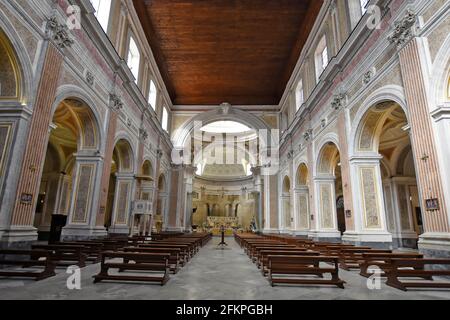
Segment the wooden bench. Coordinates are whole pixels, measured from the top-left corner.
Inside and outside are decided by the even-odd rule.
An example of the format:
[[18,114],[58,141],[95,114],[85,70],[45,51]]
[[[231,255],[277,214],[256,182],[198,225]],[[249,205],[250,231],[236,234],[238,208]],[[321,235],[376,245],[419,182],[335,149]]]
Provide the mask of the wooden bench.
[[252,260],[252,262],[258,262],[260,254],[260,251],[265,250],[284,250],[288,251],[292,250],[299,251],[305,251],[308,249],[304,248],[300,248],[293,245],[265,245],[263,246],[256,246],[252,247],[252,251],[250,255],[250,257]]
[[180,253],[181,257],[183,260],[183,265],[184,265],[189,261],[191,257],[191,253],[190,249],[188,245],[170,244],[169,244],[149,243],[151,244],[142,244],[138,245],[138,247],[147,248],[173,248],[177,249],[177,248],[181,250]]
[[[66,267],[76,265],[81,268],[85,267],[86,265],[87,254],[83,252],[86,248],[84,246],[76,245],[33,245],[31,249],[37,249],[45,251],[48,251],[52,253],[52,260],[55,261],[56,265],[62,267]],[[36,260],[40,257],[38,252],[43,252],[41,251],[36,251],[33,255]]]
[[331,252],[328,254],[334,255],[338,255],[341,269],[349,271],[353,269],[360,269],[360,263],[364,260],[363,255],[365,253],[374,253],[387,254],[393,252],[388,249],[375,249],[364,247],[356,247],[354,248],[342,248],[334,254]]
[[[278,245],[256,245],[251,247],[249,252],[249,256],[252,260],[254,262],[257,260],[258,252],[263,249],[279,249],[281,250],[285,248],[295,249],[302,250],[294,245],[289,245],[285,244],[281,245],[276,244]],[[303,248],[301,248],[304,250],[307,250]]]
[[266,276],[268,272],[268,257],[271,256],[277,256],[275,255],[284,256],[319,256],[320,254],[319,252],[311,251],[305,251],[301,249],[300,250],[294,251],[286,250],[288,251],[282,250],[264,250],[260,252],[260,258],[258,262],[258,268],[260,268],[263,276]]
[[[424,259],[394,258],[390,260],[391,268],[384,269],[387,277],[386,285],[405,291],[409,288],[446,288],[450,289],[450,281],[434,281],[433,276],[450,276],[450,269],[426,269],[426,266],[450,266],[450,259]],[[425,280],[421,281],[414,280],[402,281],[398,278],[405,278],[403,277],[412,278],[421,278]]]
[[[0,269],[0,277],[32,278],[37,281],[45,279],[56,275],[55,271],[56,263],[51,259],[52,253],[44,250],[0,250],[0,266],[17,266],[21,268],[21,270],[11,269]],[[42,271],[33,271],[23,269],[25,268],[29,268],[32,267],[34,268],[41,267]],[[41,258],[38,260],[34,259],[37,255]]]
[[[98,283],[102,281],[123,281],[146,282],[156,282],[164,285],[169,279],[169,262],[170,254],[158,253],[142,253],[114,252],[110,251],[102,253],[101,270],[99,274],[94,276],[94,283]],[[122,274],[113,275],[109,274],[109,269],[117,269],[121,273],[128,271],[152,272],[152,275],[130,274],[126,275]],[[161,274],[156,276],[155,272]],[[121,259],[122,262],[115,261]]]
[[184,262],[181,256],[181,249],[179,248],[157,248],[131,247],[125,247],[124,252],[150,253],[161,253],[168,254],[170,255],[169,260],[169,265],[170,271],[174,273],[175,274],[179,271],[180,267],[180,266],[184,266]]
[[391,268],[392,268],[391,260],[395,258],[401,258],[419,259],[423,258],[423,255],[418,253],[379,253],[367,252],[362,254],[362,259],[360,263],[360,275],[366,277],[370,277],[374,273],[369,272],[370,266],[375,266],[381,269],[382,271],[379,276],[385,276],[385,270]]
[[103,243],[98,242],[86,241],[76,241],[72,242],[59,242],[54,244],[61,245],[73,245],[78,246],[76,245],[82,246],[84,247],[83,252],[87,255],[86,262],[89,262],[95,264],[100,262],[101,260],[101,252],[104,251],[109,251],[104,248],[104,247]]
[[[322,256],[294,256],[268,255],[268,270],[269,274],[268,279],[271,286],[278,284],[290,284],[321,285],[332,285],[343,289],[345,282],[339,278],[339,266],[338,257]],[[332,264],[332,267],[327,266],[325,267],[321,266],[320,263],[327,263]],[[324,274],[331,274],[331,279],[323,279]],[[318,276],[318,278],[305,278],[304,275],[309,275]],[[274,277],[276,275],[290,276],[288,277]]]

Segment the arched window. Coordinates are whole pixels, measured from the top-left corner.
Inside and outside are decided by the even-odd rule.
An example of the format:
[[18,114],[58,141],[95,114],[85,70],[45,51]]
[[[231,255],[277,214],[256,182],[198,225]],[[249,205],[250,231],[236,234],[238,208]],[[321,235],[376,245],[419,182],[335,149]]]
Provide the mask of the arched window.
[[150,84],[148,97],[148,101],[151,106],[155,111],[156,109],[157,93],[157,89],[155,84],[153,80],[150,80]]
[[299,110],[302,105],[303,105],[304,101],[304,95],[303,80],[301,79],[298,84],[296,90],[296,110]]
[[168,123],[169,117],[168,112],[166,107],[163,107],[162,122],[161,122],[163,130],[168,131]]
[[328,65],[329,61],[328,50],[326,38],[325,34],[321,39],[317,47],[315,55],[316,73],[317,82],[318,82],[321,75]]
[[128,58],[127,63],[132,73],[135,78],[136,84],[137,82],[139,77],[140,61],[140,52],[138,47],[133,37],[131,35],[129,43],[128,56]]
[[111,8],[111,1],[113,0],[90,0],[93,7],[94,7],[95,11],[95,15],[100,24],[105,32],[109,31],[108,30],[109,20]]

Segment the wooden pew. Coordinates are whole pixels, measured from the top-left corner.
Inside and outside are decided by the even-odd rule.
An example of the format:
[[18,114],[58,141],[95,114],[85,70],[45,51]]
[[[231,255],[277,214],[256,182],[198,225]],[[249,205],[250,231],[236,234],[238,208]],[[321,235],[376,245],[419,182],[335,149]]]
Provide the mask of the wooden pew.
[[[391,268],[384,269],[387,277],[386,285],[405,291],[409,288],[446,288],[450,289],[450,281],[434,281],[433,276],[441,276],[450,277],[450,269],[426,269],[426,266],[450,266],[450,259],[426,259],[394,258],[390,260]],[[426,280],[420,281],[415,280],[402,281],[398,278],[405,278],[403,277],[412,278],[421,278]]]
[[[86,263],[87,255],[82,251],[86,248],[79,245],[73,246],[75,245],[32,245],[32,250],[37,249],[51,252],[52,254],[51,259],[55,261],[56,265],[62,267],[66,267],[76,265],[81,268],[86,267]],[[38,255],[43,251],[37,251],[33,254],[36,259],[42,258]]]
[[[339,278],[339,264],[338,257],[322,256],[296,256],[268,255],[268,270],[269,274],[268,279],[271,286],[278,284],[301,284],[310,285],[314,284],[319,285],[332,285],[343,289],[345,282]],[[326,279],[322,278],[324,274],[331,274],[331,279]],[[332,267],[328,266],[324,267],[320,265],[321,262],[331,264]],[[304,275],[309,275],[318,276],[318,278],[305,278]],[[276,275],[291,276],[289,277],[276,277]]]
[[298,248],[294,245],[290,244],[265,244],[261,245],[257,244],[259,245],[254,245],[249,248],[249,250],[248,254],[250,258],[254,263],[257,259],[258,251],[262,249],[263,248],[270,249],[274,249],[293,248]]
[[181,256],[183,260],[183,265],[187,263],[190,260],[191,256],[191,252],[189,246],[190,245],[183,244],[185,245],[177,244],[160,244],[156,242],[156,243],[141,244],[137,247],[148,248],[177,248],[181,250]]
[[103,243],[98,242],[86,241],[76,241],[72,242],[58,242],[54,244],[61,245],[67,245],[82,246],[84,247],[83,252],[87,255],[86,262],[89,262],[95,264],[100,262],[101,260],[101,252],[103,251],[107,251],[104,247]]
[[184,266],[184,262],[181,256],[181,249],[179,248],[157,248],[131,247],[125,247],[124,252],[148,253],[161,253],[168,254],[170,255],[169,260],[169,265],[170,271],[174,274],[175,274],[180,270],[180,266]]
[[[169,262],[170,254],[158,253],[141,253],[115,252],[109,251],[102,253],[101,270],[99,274],[94,276],[94,283],[98,283],[102,281],[124,281],[147,282],[156,282],[164,285],[169,279]],[[132,274],[126,275],[122,274],[114,275],[109,274],[109,269],[118,269],[120,273],[127,271],[138,271],[150,273],[151,271],[151,275],[140,275]],[[117,259],[122,260],[122,262],[118,262]],[[158,276],[155,272],[160,274]]]
[[[45,279],[56,275],[55,271],[56,263],[51,259],[52,253],[44,250],[0,250],[0,266],[17,266],[22,268],[20,270],[14,269],[0,269],[0,277],[32,278],[37,281]],[[42,267],[42,271],[32,271],[23,269],[31,267]],[[34,259],[36,255],[44,259],[38,260]]]
[[419,259],[423,258],[423,255],[418,253],[379,253],[367,252],[362,254],[362,259],[360,263],[360,275],[366,277],[370,277],[373,273],[369,273],[369,267],[374,266],[379,267],[382,271],[381,276],[385,276],[385,270],[391,268],[392,268],[391,260],[395,258],[406,258]]
[[259,258],[259,254],[261,250],[287,250],[291,249],[297,251],[305,251],[308,249],[304,248],[300,248],[293,245],[260,245],[262,246],[256,245],[251,248],[250,257],[252,260],[252,262],[257,262]]
[[[341,269],[349,271],[352,269],[360,269],[360,264],[363,260],[363,253],[380,253],[382,254],[391,253],[392,251],[388,249],[375,249],[363,247],[356,247],[354,248],[342,248],[336,253],[339,257],[340,267]],[[331,251],[330,254],[334,254]]]
[[320,254],[319,252],[311,251],[304,251],[304,249],[301,249],[296,251],[284,250],[264,250],[260,252],[260,258],[258,262],[258,268],[260,268],[263,276],[266,276],[268,272],[268,257],[271,256],[277,256],[275,255],[284,256],[319,256]]

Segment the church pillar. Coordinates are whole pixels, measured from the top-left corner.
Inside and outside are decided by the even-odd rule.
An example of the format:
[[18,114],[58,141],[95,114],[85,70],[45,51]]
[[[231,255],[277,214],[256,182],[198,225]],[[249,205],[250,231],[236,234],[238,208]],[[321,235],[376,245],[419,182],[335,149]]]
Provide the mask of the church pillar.
[[437,152],[435,132],[430,113],[431,107],[429,93],[427,89],[427,43],[426,39],[414,36],[417,20],[416,14],[408,12],[404,19],[399,22],[399,26],[388,39],[398,47],[400,64],[405,91],[405,95],[409,110],[409,123],[411,127],[411,139],[416,168],[424,225],[424,232],[419,238],[419,249],[426,254],[431,256],[438,255],[450,256],[450,229],[448,205],[445,198],[442,178],[445,176],[441,170]]
[[295,224],[295,234],[304,236],[308,235],[308,233],[310,226],[309,202],[309,190],[308,186],[302,186],[294,189],[295,209],[295,217],[296,215]]
[[111,234],[128,234],[130,231],[131,203],[132,204],[133,197],[134,173],[117,173],[116,178],[115,201],[113,207],[112,221],[112,225],[108,232]]
[[42,172],[48,143],[49,129],[53,114],[53,106],[57,87],[62,67],[63,59],[63,54],[51,43],[46,43],[45,56],[42,70],[32,114],[27,135],[25,151],[21,164],[14,204],[11,210],[2,213],[10,215],[10,223],[3,232],[2,238],[5,242],[24,243],[24,246],[29,242],[37,239],[37,230],[33,227],[34,215]]
[[103,165],[103,169],[101,181],[100,196],[100,203],[96,221],[96,229],[95,233],[100,236],[106,235],[106,229],[104,228],[105,222],[105,218],[107,204],[112,162],[113,157],[115,137],[117,126],[118,112],[121,106],[121,102],[115,99],[111,99],[110,104],[108,127]]
[[262,231],[264,226],[263,223],[264,216],[263,215],[263,199],[262,194],[264,191],[264,187],[263,180],[261,176],[261,167],[252,167],[251,170],[253,177],[255,190],[254,194],[255,204],[255,217],[258,231]]
[[82,151],[75,155],[76,162],[74,172],[73,191],[67,225],[63,228],[62,237],[65,240],[87,239],[95,236],[97,216],[100,194],[100,184],[95,182],[101,180],[102,171],[100,171],[103,158],[97,155],[95,151]]
[[353,195],[355,212],[354,216],[355,230],[345,233],[344,241],[355,242],[360,245],[368,245],[382,247],[389,247],[392,243],[392,235],[388,232],[387,227],[385,204],[383,194],[380,164],[382,157],[376,154],[350,158],[350,167],[354,194]]
[[335,189],[335,177],[328,175],[321,175],[314,178],[314,187],[316,196],[315,200],[316,214],[312,223],[309,236],[316,240],[329,241],[335,241],[340,240],[341,235],[337,228],[336,202]]
[[169,204],[166,229],[169,231],[183,231],[183,228],[180,223],[180,218],[183,211],[184,203],[183,195],[185,195],[185,186],[183,182],[184,174],[183,165],[173,165],[170,172],[170,189],[168,197]]

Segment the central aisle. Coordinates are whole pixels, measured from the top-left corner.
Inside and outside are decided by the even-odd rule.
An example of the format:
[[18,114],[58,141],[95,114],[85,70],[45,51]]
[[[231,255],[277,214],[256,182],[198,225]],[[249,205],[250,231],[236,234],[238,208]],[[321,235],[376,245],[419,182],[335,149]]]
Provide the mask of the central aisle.
[[93,284],[91,277],[99,271],[99,265],[92,265],[82,269],[82,290],[67,290],[66,281],[69,276],[64,269],[59,269],[57,276],[40,282],[13,280],[0,280],[0,299],[121,299],[149,299],[202,300],[207,299],[230,300],[270,300],[281,299],[285,300],[308,299],[448,299],[448,292],[405,292],[383,285],[381,290],[368,290],[366,284],[366,279],[353,272],[341,271],[341,278],[347,282],[345,290],[334,287],[276,287],[272,288],[256,267],[237,244],[233,238],[227,238],[228,247],[223,250],[216,248],[221,238],[213,238],[178,274],[170,276],[170,281],[163,287],[157,285],[129,283],[114,283],[108,282]]

